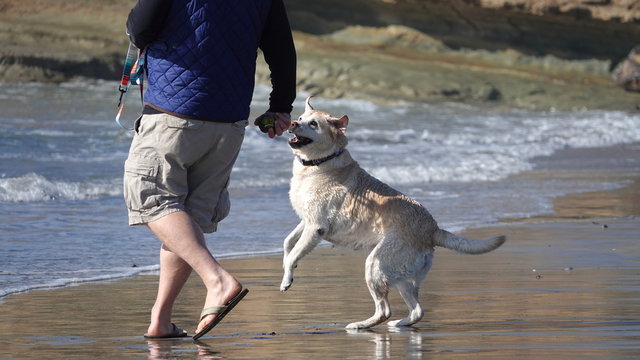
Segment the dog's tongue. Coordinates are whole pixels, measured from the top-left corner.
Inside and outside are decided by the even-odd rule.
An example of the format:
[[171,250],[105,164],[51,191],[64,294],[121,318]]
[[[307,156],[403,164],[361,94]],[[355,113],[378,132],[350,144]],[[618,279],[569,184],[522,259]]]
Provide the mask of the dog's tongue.
[[293,137],[295,138],[291,138],[289,141],[289,142],[294,143],[299,141],[299,138],[297,137]]

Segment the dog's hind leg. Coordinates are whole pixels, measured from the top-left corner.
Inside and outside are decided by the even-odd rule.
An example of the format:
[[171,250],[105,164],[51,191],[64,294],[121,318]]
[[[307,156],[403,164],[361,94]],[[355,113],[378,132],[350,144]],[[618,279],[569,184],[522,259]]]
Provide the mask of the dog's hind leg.
[[431,267],[433,254],[429,253],[425,254],[423,266],[417,270],[413,277],[400,281],[396,286],[400,294],[407,306],[409,311],[408,316],[402,319],[391,321],[386,324],[390,327],[410,326],[416,323],[422,319],[424,312],[419,302],[419,288],[422,281]]
[[284,273],[280,288],[281,291],[285,291],[292,285],[294,268],[297,266],[297,262],[317,246],[317,245],[322,239],[319,231],[313,229],[313,227],[303,225],[303,230],[298,240],[287,255],[283,258],[283,265]]
[[380,245],[379,245],[371,252],[366,261],[366,268],[365,279],[370,293],[374,301],[375,307],[374,315],[368,319],[360,322],[349,323],[346,327],[348,329],[359,329],[368,328],[379,324],[388,319],[391,315],[390,305],[388,299],[389,288],[388,279],[382,271],[380,265],[380,259],[376,258]]
[[418,287],[413,280],[404,280],[396,285],[402,298],[405,302],[409,310],[409,313],[407,317],[397,320],[391,321],[386,324],[390,327],[410,326],[421,320],[423,314],[423,310],[419,303],[418,296]]

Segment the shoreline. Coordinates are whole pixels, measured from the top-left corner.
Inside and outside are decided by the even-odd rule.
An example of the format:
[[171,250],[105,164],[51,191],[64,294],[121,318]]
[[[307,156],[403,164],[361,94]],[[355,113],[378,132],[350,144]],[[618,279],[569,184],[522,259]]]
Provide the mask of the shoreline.
[[[640,217],[640,175],[634,175],[614,170],[616,174],[609,177],[617,180],[607,180],[610,182],[625,182],[629,183],[610,190],[602,190],[570,193],[553,198],[553,212],[533,214],[529,216],[512,218],[507,217],[499,218],[495,222],[485,225],[474,225],[456,232],[462,235],[471,234],[479,230],[538,223],[592,220],[595,222],[600,219],[617,218]],[[26,294],[32,291],[50,291],[91,284],[125,280],[138,276],[157,275],[159,264],[148,265],[140,268],[133,263],[130,274],[113,275],[113,277],[82,279],[77,280],[71,279],[63,284],[59,284],[54,280],[52,285],[43,284],[33,288],[12,292],[0,297],[0,306],[10,297]],[[218,256],[219,260],[229,261],[281,256],[282,250],[278,249],[259,252],[230,254]],[[589,151],[595,151],[602,152],[601,156],[606,156],[605,152],[609,149],[627,148],[627,152],[619,156],[629,155],[628,151],[637,152],[633,148],[640,149],[640,142],[630,144],[619,144],[614,147],[585,148]],[[551,170],[538,170],[534,169],[522,173],[510,175],[517,177],[545,177],[552,178]],[[334,247],[331,243],[323,242],[319,247]],[[560,156],[567,150],[560,150],[550,156]],[[576,148],[569,151],[580,151],[586,149]],[[562,174],[556,175],[562,177],[567,176]]]
[[[632,217],[640,217],[640,177],[636,177],[632,183],[612,190],[606,190],[572,193],[554,198],[554,213],[542,213],[523,218],[502,218],[486,226],[472,226],[457,232],[463,236],[473,237],[476,232],[488,229],[497,229],[525,224],[539,224],[549,222],[580,222],[591,220],[595,223],[599,220],[627,218]],[[123,281],[140,276],[157,276],[159,269],[159,264],[144,266],[149,269],[139,269],[136,264],[131,267],[133,274],[121,275],[116,275],[112,278],[70,280],[69,282],[59,285],[41,285],[37,287],[13,292],[0,297],[0,306],[12,297],[27,294],[33,291],[50,291],[63,290],[67,288],[95,284],[107,283],[115,281]],[[283,250],[267,250],[263,252],[223,255],[216,257],[221,261],[248,260],[267,257],[280,257]],[[323,242],[316,248],[336,248],[331,243]],[[514,176],[528,176],[526,175],[518,174]]]

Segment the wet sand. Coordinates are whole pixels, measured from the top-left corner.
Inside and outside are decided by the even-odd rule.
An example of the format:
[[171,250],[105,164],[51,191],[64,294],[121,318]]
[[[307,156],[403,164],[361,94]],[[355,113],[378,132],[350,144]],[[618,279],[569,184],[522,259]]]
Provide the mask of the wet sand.
[[[364,282],[364,261],[366,254],[325,247],[317,249],[300,263],[294,285],[286,294],[278,291],[281,274],[280,256],[225,260],[223,264],[238,277],[251,292],[220,325],[197,343],[190,340],[147,341],[143,338],[158,276],[145,275],[123,280],[51,290],[40,290],[8,297],[0,307],[0,359],[219,359],[393,359],[424,358],[453,359],[570,359],[635,359],[640,357],[640,224],[636,207],[619,205],[636,201],[640,186],[637,182],[619,191],[583,194],[557,199],[556,208],[566,211],[560,216],[543,218],[540,222],[521,222],[465,232],[466,236],[476,238],[502,233],[509,235],[508,243],[492,253],[476,256],[457,254],[445,249],[437,249],[433,268],[422,285],[421,300],[426,311],[423,320],[412,328],[390,329],[383,325],[364,331],[344,331],[345,324],[371,316],[373,305]],[[187,284],[175,309],[174,322],[193,333],[205,294],[195,274]],[[406,307],[394,291],[391,296],[393,319],[406,315]],[[567,209],[593,208],[596,202],[601,218],[579,219],[587,215]]]

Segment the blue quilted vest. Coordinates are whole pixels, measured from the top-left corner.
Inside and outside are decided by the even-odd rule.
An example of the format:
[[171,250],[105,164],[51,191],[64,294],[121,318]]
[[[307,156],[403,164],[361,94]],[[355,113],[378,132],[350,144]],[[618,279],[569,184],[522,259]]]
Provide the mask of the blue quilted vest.
[[147,47],[146,56],[148,87],[144,100],[157,109],[195,119],[224,122],[231,122],[248,119],[254,87],[257,51],[261,36],[262,29],[271,5],[271,0],[178,0],[173,2],[164,26],[156,41]]

